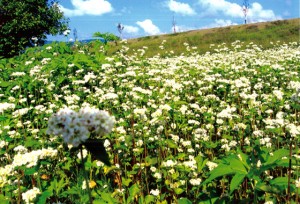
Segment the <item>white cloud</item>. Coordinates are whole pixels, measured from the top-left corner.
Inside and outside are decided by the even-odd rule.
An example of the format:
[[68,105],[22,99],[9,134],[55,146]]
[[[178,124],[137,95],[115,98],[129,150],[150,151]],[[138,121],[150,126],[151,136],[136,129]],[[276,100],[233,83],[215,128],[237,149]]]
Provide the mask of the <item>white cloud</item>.
[[126,25],[124,25],[124,32],[130,34],[137,34],[139,32],[139,28],[134,26]]
[[167,5],[170,10],[176,13],[178,13],[184,15],[195,15],[196,13],[190,6],[189,4],[185,3],[178,2],[173,0],[171,0],[167,2]]
[[263,8],[259,3],[255,2],[251,5],[251,6],[248,13],[249,18],[251,18],[253,22],[254,21],[261,21],[274,20],[281,17],[276,17],[276,16],[272,10],[267,10],[263,9]]
[[153,23],[150,19],[147,19],[143,21],[138,21],[136,22],[137,24],[138,25],[143,29],[146,34],[153,35],[159,34],[160,32],[159,28],[155,25]]
[[63,11],[65,15],[70,17],[73,16],[92,15],[101,15],[113,11],[113,8],[109,2],[105,0],[71,0],[71,2],[74,7],[74,9],[69,9],[64,7],[60,5],[61,10]]
[[[205,9],[206,9],[206,15],[213,15],[222,14],[229,17],[239,18],[243,18],[244,15],[242,9],[241,5],[234,3],[229,2],[225,0],[199,0],[199,4]],[[268,10],[263,8],[261,4],[255,2],[253,3],[252,3],[248,11],[248,17],[254,21],[261,21],[274,20],[278,18],[274,13],[272,10]]]
[[236,23],[234,23],[230,20],[220,19],[216,19],[214,20],[215,22],[209,26],[212,27],[223,27],[232,25],[236,25]]
[[199,0],[199,4],[207,10],[205,11],[209,14],[214,14],[212,15],[218,14],[221,12],[227,16],[234,17],[242,17],[243,15],[242,11],[241,6],[235,3],[232,3],[225,0]]
[[[176,32],[184,32],[192,30],[195,30],[199,28],[194,27],[190,27],[183,25],[176,25],[175,28]],[[173,33],[174,31],[174,27],[172,27],[170,31]]]

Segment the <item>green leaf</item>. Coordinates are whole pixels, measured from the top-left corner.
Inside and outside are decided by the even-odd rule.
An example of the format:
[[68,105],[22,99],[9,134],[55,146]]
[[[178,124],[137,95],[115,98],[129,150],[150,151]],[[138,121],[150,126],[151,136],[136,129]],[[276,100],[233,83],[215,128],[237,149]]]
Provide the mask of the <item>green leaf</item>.
[[166,140],[165,140],[168,146],[168,147],[173,148],[178,148],[178,146],[173,140],[169,139],[168,139]]
[[37,172],[37,167],[32,167],[34,168],[27,168],[24,170],[24,174],[27,175],[32,175]]
[[274,163],[279,160],[280,160],[284,157],[288,157],[289,155],[289,150],[284,149],[280,149],[278,150],[274,152],[273,151],[273,155],[268,155],[267,159],[265,163],[262,164],[265,166],[270,165]]
[[236,158],[236,155],[233,155],[226,159],[226,161],[230,163],[230,167],[233,168],[231,169],[238,173],[245,174],[247,174],[247,170],[244,165],[242,161],[240,159]]
[[9,204],[10,203],[9,198],[10,197],[5,197],[5,196],[1,194],[0,197],[0,203],[3,204]]
[[222,164],[219,164],[216,168],[212,170],[210,175],[208,179],[205,180],[202,184],[202,185],[206,184],[210,182],[214,179],[218,177],[219,177],[232,174],[236,173],[230,166]]
[[185,198],[181,198],[178,200],[178,204],[192,204],[192,203],[189,199]]
[[155,197],[152,195],[147,195],[145,198],[145,204],[148,204],[152,202],[155,202]]
[[255,189],[266,192],[275,193],[280,193],[280,191],[276,188],[274,187],[261,182],[262,183],[258,183],[255,187]]
[[95,204],[99,204],[97,203],[101,204],[105,203],[109,204],[113,204],[118,203],[117,200],[112,197],[110,193],[101,192],[101,194],[100,194],[102,199],[100,200],[96,200],[92,202]]
[[134,198],[140,191],[141,190],[139,186],[137,185],[139,184],[135,184],[131,186],[129,190],[129,194],[130,196],[128,198],[128,202],[134,202]]
[[178,195],[182,194],[185,190],[180,188],[176,188],[175,187],[174,192]]
[[236,155],[240,155],[237,157],[241,157],[239,159],[241,158],[241,161],[247,169],[250,169],[250,163],[248,155],[247,155],[244,153],[239,149],[238,151],[237,149],[238,154]]
[[282,191],[285,190],[288,186],[288,177],[278,177],[270,181],[270,182],[271,185],[275,185],[279,187],[281,191],[282,189]]
[[122,179],[122,184],[126,186],[127,188],[129,185],[131,181],[132,183],[132,179],[128,178],[129,179],[123,178]]
[[52,196],[54,194],[50,191],[44,191],[39,197],[37,204],[42,204],[46,203],[47,199],[48,198]]
[[236,190],[243,181],[246,176],[246,174],[240,174],[238,173],[234,175],[231,181],[230,186],[230,196],[234,191],[235,190]]
[[204,160],[202,155],[198,155],[195,159],[197,163],[197,168],[198,172],[202,171],[202,170],[206,164],[208,160],[209,159],[206,159]]
[[101,140],[96,139],[94,140],[88,140],[82,144],[86,147],[86,148],[91,154],[94,158],[101,161],[108,166],[110,166],[111,165],[109,159],[109,157],[103,144],[103,141]]
[[1,81],[0,82],[0,87],[5,88],[12,84],[11,82]]

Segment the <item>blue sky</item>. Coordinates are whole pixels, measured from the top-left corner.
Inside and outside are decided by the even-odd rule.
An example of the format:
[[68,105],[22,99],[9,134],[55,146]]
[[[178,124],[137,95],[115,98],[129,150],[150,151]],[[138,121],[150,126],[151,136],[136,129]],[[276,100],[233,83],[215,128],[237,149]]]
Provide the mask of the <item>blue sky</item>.
[[[59,3],[61,9],[69,20],[69,25],[71,32],[67,39],[74,39],[73,30],[76,29],[78,38],[80,40],[92,38],[93,32],[109,32],[119,36],[120,35],[117,28],[119,22],[125,27],[122,33],[122,38],[133,38],[143,36],[172,33],[173,27],[172,22],[174,17],[176,23],[175,28],[176,32],[181,32],[190,30],[241,24],[244,24],[244,15],[242,9],[243,0],[60,0]],[[295,18],[299,18],[299,0],[260,0],[253,1],[249,0],[249,8],[247,17],[247,21],[251,23],[276,20]],[[65,36],[49,36],[48,40],[66,40]]]

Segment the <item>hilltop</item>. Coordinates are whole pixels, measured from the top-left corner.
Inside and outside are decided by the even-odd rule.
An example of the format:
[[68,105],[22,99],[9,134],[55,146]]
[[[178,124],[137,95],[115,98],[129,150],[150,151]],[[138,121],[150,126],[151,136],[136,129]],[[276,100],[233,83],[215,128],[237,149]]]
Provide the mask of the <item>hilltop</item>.
[[[233,42],[238,40],[247,44],[251,42],[260,45],[264,48],[268,48],[272,47],[271,42],[278,43],[299,42],[300,38],[299,29],[300,31],[300,18],[296,18],[296,19],[280,20],[268,22],[256,23],[230,26],[215,28],[197,30],[193,30],[185,32],[176,33],[143,37],[134,39],[130,39],[127,41],[127,45],[130,49],[128,54],[132,54],[143,47],[148,47],[146,54],[146,56],[153,56],[159,53],[164,53],[172,51],[177,55],[178,55],[186,51],[184,43],[188,43],[191,47],[196,46],[201,54],[212,50],[210,45],[214,44],[218,45],[223,43],[230,44]],[[108,53],[113,54],[122,47],[119,45],[111,44],[111,47]],[[167,41],[164,44],[164,50],[159,48],[163,40]]]

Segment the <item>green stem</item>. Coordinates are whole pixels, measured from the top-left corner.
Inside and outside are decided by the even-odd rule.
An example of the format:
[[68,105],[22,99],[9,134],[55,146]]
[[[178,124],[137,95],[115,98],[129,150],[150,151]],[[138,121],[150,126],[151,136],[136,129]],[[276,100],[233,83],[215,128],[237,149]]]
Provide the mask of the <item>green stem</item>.
[[82,144],[80,147],[81,161],[84,173],[85,180],[86,182],[86,186],[88,191],[89,199],[90,204],[93,204],[91,193],[89,185],[89,182],[87,174],[85,168],[83,155]]
[[291,181],[291,174],[292,168],[291,170],[292,162],[292,141],[291,140],[290,145],[289,149],[290,147],[289,158],[290,156],[289,160],[289,164],[288,179],[288,188],[287,197],[287,201],[290,201],[290,195],[291,191],[290,193],[291,182],[290,179]]

